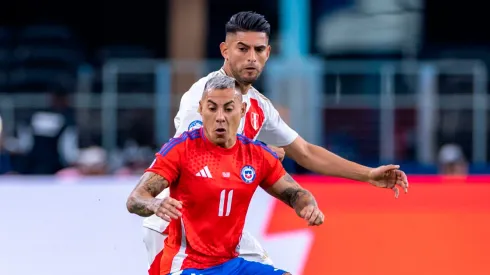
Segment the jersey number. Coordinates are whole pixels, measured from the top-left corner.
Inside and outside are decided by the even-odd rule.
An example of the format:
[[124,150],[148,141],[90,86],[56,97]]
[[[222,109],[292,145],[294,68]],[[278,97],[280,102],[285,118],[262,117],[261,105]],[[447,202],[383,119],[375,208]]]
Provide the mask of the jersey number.
[[231,210],[232,204],[233,194],[233,190],[229,190],[227,193],[226,190],[222,190],[220,194],[220,198],[219,207],[218,216],[229,216]]

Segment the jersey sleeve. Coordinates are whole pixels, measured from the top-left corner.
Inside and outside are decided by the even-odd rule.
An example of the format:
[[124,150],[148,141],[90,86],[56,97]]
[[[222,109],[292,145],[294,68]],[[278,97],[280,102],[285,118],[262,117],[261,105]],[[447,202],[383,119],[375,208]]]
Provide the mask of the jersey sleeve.
[[266,102],[265,110],[267,118],[263,130],[259,133],[258,139],[268,144],[276,146],[285,146],[289,145],[298,137],[298,133],[288,126],[283,120],[280,116],[277,110],[268,99]]
[[176,131],[174,137],[179,137],[183,132],[187,131],[191,131],[198,128],[202,127],[202,119],[200,114],[198,113],[199,101],[201,99],[204,87],[202,81],[198,81],[182,96],[180,104],[178,113],[174,119],[174,124]]
[[282,164],[277,155],[265,145],[261,145],[262,150],[264,155],[263,170],[262,170],[265,175],[260,185],[263,189],[267,189],[277,182],[278,180],[286,174],[286,172],[282,165]]
[[184,137],[174,138],[170,139],[170,141],[163,145],[159,152],[155,154],[155,158],[150,167],[145,170],[145,172],[152,172],[161,176],[167,180],[171,184],[175,182],[178,178],[180,174],[181,170],[181,165],[183,156],[185,152]]

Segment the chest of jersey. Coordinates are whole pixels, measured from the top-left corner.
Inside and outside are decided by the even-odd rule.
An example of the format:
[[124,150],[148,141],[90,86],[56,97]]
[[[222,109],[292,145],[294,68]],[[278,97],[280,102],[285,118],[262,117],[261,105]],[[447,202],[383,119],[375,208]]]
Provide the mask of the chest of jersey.
[[191,150],[187,152],[186,159],[187,163],[181,172],[181,178],[176,189],[176,193],[172,192],[178,199],[183,201],[187,209],[193,210],[197,213],[209,215],[211,214],[223,217],[228,216],[241,215],[246,212],[251,199],[258,185],[262,179],[259,173],[262,165],[262,160],[259,156],[240,148],[233,154],[223,154],[209,150],[208,148],[199,148],[196,150]]

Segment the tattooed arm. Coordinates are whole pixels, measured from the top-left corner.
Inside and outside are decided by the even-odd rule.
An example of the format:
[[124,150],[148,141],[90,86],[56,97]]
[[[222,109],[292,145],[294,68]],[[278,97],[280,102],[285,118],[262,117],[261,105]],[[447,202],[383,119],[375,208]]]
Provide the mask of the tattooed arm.
[[127,201],[127,208],[130,213],[136,214],[140,216],[146,217],[150,216],[155,213],[162,201],[162,200],[154,198],[160,193],[170,185],[167,180],[161,176],[155,173],[149,172],[145,172],[141,178],[138,184],[131,193]]
[[294,209],[298,216],[308,221],[310,225],[319,225],[323,222],[324,216],[318,208],[317,202],[311,193],[307,190],[303,188],[288,174],[286,174],[270,187],[266,191],[271,195],[282,201]]
[[265,190],[271,195],[282,201],[294,209],[298,212],[297,209],[301,209],[308,205],[312,205],[317,206],[315,199],[311,193],[305,189],[300,186],[289,174],[286,174],[273,185],[269,189]]

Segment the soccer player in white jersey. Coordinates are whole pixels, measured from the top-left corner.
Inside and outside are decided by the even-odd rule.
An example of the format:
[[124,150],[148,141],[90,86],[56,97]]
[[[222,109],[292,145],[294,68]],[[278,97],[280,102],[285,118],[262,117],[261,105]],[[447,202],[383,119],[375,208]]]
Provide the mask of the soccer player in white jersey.
[[[321,147],[309,143],[302,138],[282,120],[278,112],[268,99],[251,86],[260,75],[270,54],[271,48],[269,44],[270,25],[262,15],[251,12],[241,12],[232,16],[226,26],[226,40],[219,45],[224,61],[224,65],[219,71],[213,72],[197,81],[183,96],[181,100],[180,108],[174,121],[176,129],[175,137],[184,132],[202,126],[201,118],[198,112],[199,101],[204,91],[205,84],[210,77],[219,74],[225,74],[234,77],[240,84],[241,91],[243,95],[243,101],[247,103],[247,112],[240,124],[239,132],[249,138],[259,140],[267,144],[280,154],[282,150],[291,158],[304,167],[316,173],[366,182],[378,187],[393,189],[397,198],[399,193],[397,185],[408,191],[408,182],[405,173],[399,169],[399,165],[389,165],[371,168],[344,159]],[[147,247],[150,266],[150,275],[159,265],[160,257],[166,235],[167,222],[153,215],[144,220],[145,242]],[[239,247],[239,255],[245,259],[267,263],[272,263],[259,243],[249,233],[244,232]],[[169,197],[169,193],[164,191],[158,198]]]

